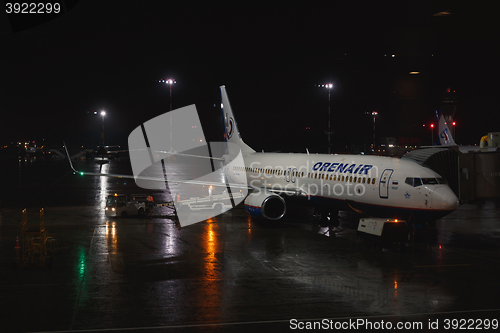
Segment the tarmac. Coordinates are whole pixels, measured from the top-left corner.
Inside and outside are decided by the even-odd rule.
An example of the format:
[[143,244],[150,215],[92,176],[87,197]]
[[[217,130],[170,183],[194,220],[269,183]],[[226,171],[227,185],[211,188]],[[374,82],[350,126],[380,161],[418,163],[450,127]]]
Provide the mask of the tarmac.
[[[314,224],[305,214],[297,213],[283,221],[269,222],[252,218],[240,206],[206,221],[180,228],[172,210],[166,207],[156,208],[150,217],[107,218],[104,213],[105,199],[108,193],[148,193],[129,180],[73,175],[65,161],[18,169],[15,180],[6,186],[12,195],[11,201],[4,197],[0,209],[0,325],[2,332],[165,332],[264,332],[307,329],[374,330],[452,331],[460,328],[493,329],[500,318],[500,200],[492,200],[477,204],[463,204],[458,210],[437,222],[435,228],[416,229],[412,243],[403,249],[366,247],[356,231],[358,215],[341,212],[339,229]],[[21,230],[21,210],[25,207],[34,214],[44,207],[46,229],[57,240],[57,252],[51,254],[51,265],[15,265],[16,239]],[[131,174],[129,162],[124,160],[105,164],[106,172]],[[91,161],[80,161],[78,167],[87,171],[98,170],[100,166]],[[153,195],[157,201],[169,200],[168,194],[157,190]],[[37,224],[37,215],[30,215],[28,223]]]

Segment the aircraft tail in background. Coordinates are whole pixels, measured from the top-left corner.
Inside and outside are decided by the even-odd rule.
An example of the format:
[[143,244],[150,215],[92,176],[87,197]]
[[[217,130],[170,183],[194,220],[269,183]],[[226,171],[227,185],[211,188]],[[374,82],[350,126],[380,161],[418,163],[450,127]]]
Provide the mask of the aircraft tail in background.
[[456,145],[456,144],[450,132],[446,122],[443,115],[440,110],[436,110],[435,113],[438,126],[438,139],[439,139],[437,143],[439,145]]

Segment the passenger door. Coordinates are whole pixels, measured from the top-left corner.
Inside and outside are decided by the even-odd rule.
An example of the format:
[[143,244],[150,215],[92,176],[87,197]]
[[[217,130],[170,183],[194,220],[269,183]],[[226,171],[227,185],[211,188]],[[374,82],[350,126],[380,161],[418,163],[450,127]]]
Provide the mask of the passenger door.
[[389,187],[390,183],[390,179],[392,175],[393,171],[393,169],[385,169],[382,174],[379,183],[379,192],[380,198],[388,198]]

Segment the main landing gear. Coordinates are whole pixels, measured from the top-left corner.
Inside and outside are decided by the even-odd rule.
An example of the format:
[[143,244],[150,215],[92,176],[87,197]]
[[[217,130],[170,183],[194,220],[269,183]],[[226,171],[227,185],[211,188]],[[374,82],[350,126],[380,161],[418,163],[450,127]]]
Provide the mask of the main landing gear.
[[316,207],[315,209],[314,207],[313,217],[313,221],[324,227],[329,226],[327,227],[338,228],[339,226],[339,219],[338,215],[339,211],[331,209]]

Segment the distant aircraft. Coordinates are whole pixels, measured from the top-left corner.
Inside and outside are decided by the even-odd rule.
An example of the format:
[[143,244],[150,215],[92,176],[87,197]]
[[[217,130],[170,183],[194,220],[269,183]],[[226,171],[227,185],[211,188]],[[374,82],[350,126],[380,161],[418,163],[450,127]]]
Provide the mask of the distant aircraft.
[[440,110],[436,110],[435,112],[436,118],[438,125],[438,139],[439,137],[438,145],[443,145],[452,146],[456,145],[456,144],[451,134],[443,115]]
[[106,146],[104,143],[104,115],[107,114],[103,111],[101,112],[102,118],[102,123],[100,139],[100,143],[95,150],[92,155],[87,154],[87,159],[92,156],[92,158],[97,157],[96,163],[101,164],[109,163],[109,160],[119,157],[121,152],[127,152],[127,150],[118,150],[110,151],[109,148],[121,148],[117,145],[113,146]]
[[[100,144],[94,152],[95,156],[100,158],[100,161],[103,161],[104,163],[108,163],[110,158],[111,159],[118,158],[120,157],[120,153],[125,152],[127,152],[127,150],[116,150],[112,151],[108,149],[111,148],[120,148],[120,146],[105,146],[104,144]],[[97,160],[96,163],[100,163]]]
[[[437,143],[441,146],[457,146],[458,150],[462,153],[474,152],[485,151],[497,151],[497,147],[485,147],[481,148],[481,146],[469,146],[457,145],[454,140],[451,134],[448,126],[445,120],[443,115],[440,110],[436,110],[435,113],[438,125],[438,137],[439,139]],[[485,138],[487,142],[487,136],[482,138]]]
[[[238,185],[248,187],[251,191],[244,201],[244,207],[252,216],[261,217],[270,220],[280,220],[284,215],[291,200],[297,200],[315,208],[322,221],[338,222],[338,210],[348,210],[372,216],[403,219],[410,223],[432,222],[454,211],[460,205],[457,197],[439,174],[410,160],[386,157],[362,155],[263,153],[257,153],[242,140],[227,94],[225,86],[220,86],[225,138],[227,155],[227,146],[238,146],[245,162],[239,165],[227,163],[223,168],[232,189]],[[79,173],[83,174],[127,178],[135,178],[129,175]],[[146,180],[165,182],[165,178],[150,178]],[[205,185],[223,186],[228,187],[226,183]],[[195,181],[199,186],[203,182]],[[141,177],[135,177],[136,182]]]

